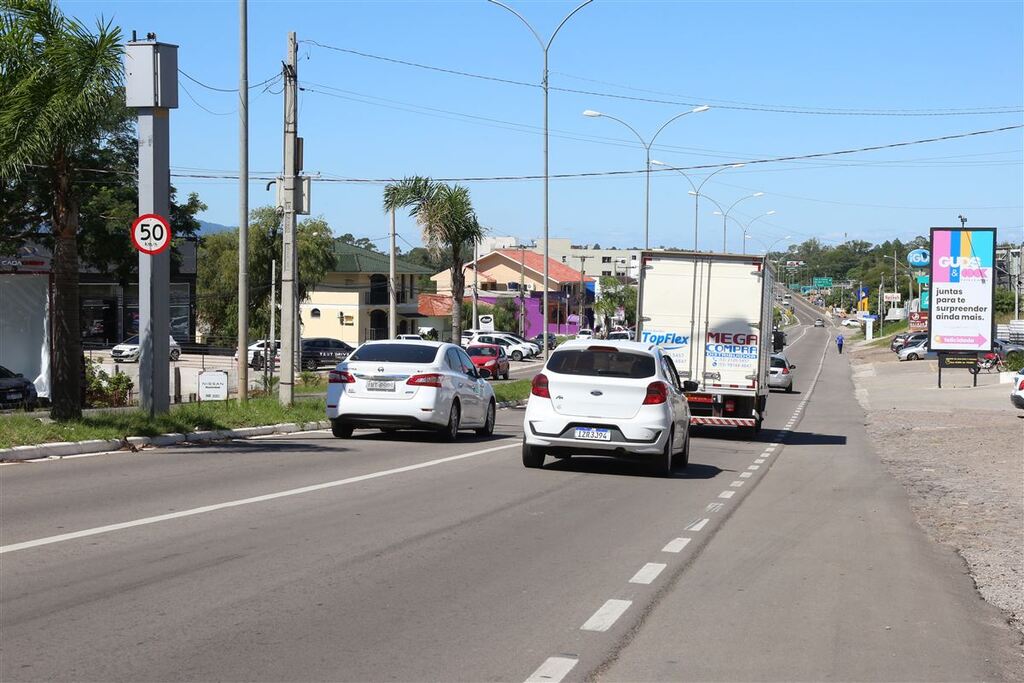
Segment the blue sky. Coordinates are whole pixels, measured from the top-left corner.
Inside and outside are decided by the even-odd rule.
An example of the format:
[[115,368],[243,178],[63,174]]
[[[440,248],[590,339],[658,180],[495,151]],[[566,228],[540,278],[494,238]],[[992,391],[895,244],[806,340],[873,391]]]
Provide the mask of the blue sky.
[[[826,152],[1019,125],[1024,119],[1024,3],[1010,2],[623,2],[596,0],[567,22],[550,50],[551,86],[676,102],[669,104],[551,91],[551,173],[643,169],[645,155],[630,131],[612,120],[581,116],[586,108],[613,114],[649,137],[665,120],[695,104],[709,104],[709,111],[684,117],[663,130],[652,157],[680,167]],[[306,143],[306,172],[336,178],[389,178],[415,174],[439,177],[534,175],[542,173],[542,98],[540,89],[430,71],[339,52],[301,42],[299,73],[301,93],[299,130]],[[730,215],[745,222],[774,209],[752,225],[752,248],[791,234],[795,242],[814,235],[824,240],[911,238],[931,226],[956,224],[960,212],[975,226],[998,226],[1001,239],[1021,240],[1024,232],[1024,136],[1019,129],[984,136],[799,162],[758,164],[719,173],[704,186],[704,193],[725,206],[757,190],[766,194],[738,205]],[[303,40],[450,69],[532,83],[541,81],[541,49],[515,16],[482,0],[458,2],[249,2],[250,83],[277,75],[291,29]],[[235,88],[238,80],[238,2],[65,0],[63,10],[88,22],[101,15],[124,28],[180,45],[179,67],[195,78],[217,88]],[[643,242],[644,177],[636,175],[552,180],[550,235],[625,247]],[[211,91],[182,78],[197,106],[184,91],[172,119],[172,172],[206,168],[231,173],[238,169],[236,95]],[[481,222],[497,233],[535,239],[542,231],[542,183],[531,181],[469,183]],[[380,209],[380,184],[314,183],[313,214],[322,214],[337,232],[382,239],[389,224]],[[651,193],[651,244],[690,247],[693,239],[693,201],[684,178],[672,172],[655,173]],[[251,171],[276,174],[281,165],[281,97],[275,89],[251,94]],[[197,191],[209,206],[204,220],[237,224],[237,180],[176,178],[179,192]],[[1018,112],[937,116],[851,116],[762,111],[795,107],[864,111],[957,110],[1008,107]],[[546,37],[575,2],[509,2]],[[722,225],[712,203],[701,200],[700,248],[721,248]],[[262,180],[250,185],[251,206],[273,201]],[[419,244],[415,224],[403,216],[399,230],[410,243]],[[730,220],[729,249],[740,250],[740,232]],[[698,183],[707,171],[692,171]]]

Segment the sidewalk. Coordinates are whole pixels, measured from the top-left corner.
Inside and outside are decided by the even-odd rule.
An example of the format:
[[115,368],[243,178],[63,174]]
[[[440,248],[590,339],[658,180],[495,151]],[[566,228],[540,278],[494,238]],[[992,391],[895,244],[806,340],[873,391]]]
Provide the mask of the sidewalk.
[[853,396],[848,358],[830,354],[806,413],[771,471],[645,621],[643,628],[599,674],[603,680],[936,680],[1023,680],[1020,640],[998,610],[980,599],[955,552],[928,539],[915,522],[904,489],[895,482],[872,448],[862,411]]

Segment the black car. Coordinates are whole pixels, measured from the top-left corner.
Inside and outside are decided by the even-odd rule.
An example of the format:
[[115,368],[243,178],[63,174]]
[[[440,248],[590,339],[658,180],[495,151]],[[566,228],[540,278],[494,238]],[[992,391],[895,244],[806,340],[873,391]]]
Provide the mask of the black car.
[[328,338],[308,338],[302,340],[301,357],[301,365],[304,370],[315,370],[324,366],[332,367],[338,363],[345,360],[355,348],[340,340]]
[[15,373],[0,365],[0,408],[17,408],[22,407],[28,410],[34,409],[37,402],[37,393],[33,382],[25,378],[19,373]]
[[[542,333],[528,340],[535,344],[540,348],[543,348],[544,342]],[[548,350],[554,349],[557,345],[556,335],[549,333],[548,338]]]

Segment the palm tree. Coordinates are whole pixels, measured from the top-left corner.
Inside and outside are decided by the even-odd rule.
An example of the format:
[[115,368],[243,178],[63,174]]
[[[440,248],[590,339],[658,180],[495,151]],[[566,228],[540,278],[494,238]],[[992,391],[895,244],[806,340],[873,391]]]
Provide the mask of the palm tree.
[[465,279],[464,269],[466,256],[472,253],[472,245],[482,237],[483,232],[471,203],[469,190],[463,186],[447,184],[416,176],[407,178],[386,187],[384,193],[384,210],[388,212],[401,208],[408,208],[421,227],[423,242],[434,255],[445,254],[450,265],[452,289],[452,338],[454,343],[460,343],[462,323],[462,301],[464,297]]
[[109,23],[98,22],[94,33],[74,19],[65,17],[53,0],[0,0],[0,132],[0,181],[17,180],[29,165],[46,166],[52,197],[49,226],[54,242],[52,268],[54,283],[52,345],[54,359],[51,384],[52,416],[55,420],[80,417],[81,332],[79,326],[78,274],[79,264],[77,241],[80,201],[74,186],[76,151],[85,143],[94,139],[120,93],[122,78],[120,29]]

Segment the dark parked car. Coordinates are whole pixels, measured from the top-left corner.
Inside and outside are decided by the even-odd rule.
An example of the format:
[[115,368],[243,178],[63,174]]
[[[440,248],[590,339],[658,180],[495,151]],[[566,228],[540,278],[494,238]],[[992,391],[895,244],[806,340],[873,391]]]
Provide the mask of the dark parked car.
[[328,366],[333,368],[336,364],[347,359],[349,355],[355,348],[340,340],[328,338],[308,338],[302,340],[301,359],[302,368],[308,370],[315,370],[321,367]]
[[[557,345],[556,335],[552,333],[549,333],[548,338],[548,349],[554,349]],[[539,334],[529,340],[531,342],[535,344],[540,348],[543,348],[543,335]]]
[[891,351],[897,352],[905,347],[916,346],[928,340],[928,332],[920,332],[918,333],[913,333],[897,335],[890,344]]
[[15,373],[0,365],[0,408],[15,408],[22,407],[28,410],[34,409],[37,402],[37,394],[33,382],[25,378],[19,373]]

